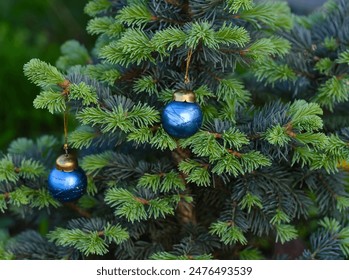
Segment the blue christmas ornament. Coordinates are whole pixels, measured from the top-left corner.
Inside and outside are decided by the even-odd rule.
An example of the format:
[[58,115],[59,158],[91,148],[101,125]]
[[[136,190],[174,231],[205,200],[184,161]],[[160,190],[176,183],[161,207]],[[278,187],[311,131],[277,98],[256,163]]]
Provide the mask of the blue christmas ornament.
[[72,155],[68,154],[64,154],[57,158],[56,163],[56,167],[53,169],[51,171],[48,178],[48,189],[51,196],[61,202],[68,202],[73,201],[78,199],[86,192],[87,182],[87,178],[85,172],[77,165],[77,161]]
[[186,138],[191,136],[197,132],[200,128],[202,124],[203,118],[202,112],[200,107],[195,101],[195,96],[193,92],[189,91],[182,91],[176,91],[174,95],[174,101],[170,102],[164,109],[162,113],[162,124],[164,129],[167,133],[173,137],[178,138]]

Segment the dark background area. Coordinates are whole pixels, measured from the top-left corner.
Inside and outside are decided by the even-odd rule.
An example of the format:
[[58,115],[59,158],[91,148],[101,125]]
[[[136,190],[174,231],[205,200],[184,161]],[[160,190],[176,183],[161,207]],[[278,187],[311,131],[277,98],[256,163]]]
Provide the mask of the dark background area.
[[[90,49],[93,45],[93,38],[86,33],[85,29],[88,18],[83,12],[83,8],[88,0],[0,0],[0,151],[5,149],[12,140],[19,137],[36,137],[43,134],[61,135],[63,131],[62,116],[50,114],[47,110],[37,110],[33,108],[33,100],[39,92],[39,88],[29,83],[22,73],[23,65],[32,58],[38,58],[54,65],[60,53],[59,47],[68,39],[75,39]],[[306,14],[323,4],[326,0],[289,0],[292,11],[298,14]]]
[[0,5],[0,150],[4,150],[11,141],[18,137],[35,137],[42,134],[57,134],[61,127],[61,116],[54,116],[46,110],[37,110],[33,108],[33,100],[39,92],[39,88],[31,84],[23,74],[23,65],[32,58],[38,58],[54,65],[60,53],[60,47],[65,41],[73,38],[88,46],[92,44],[92,38],[86,34],[85,28],[88,18],[83,12],[86,0],[1,0]]

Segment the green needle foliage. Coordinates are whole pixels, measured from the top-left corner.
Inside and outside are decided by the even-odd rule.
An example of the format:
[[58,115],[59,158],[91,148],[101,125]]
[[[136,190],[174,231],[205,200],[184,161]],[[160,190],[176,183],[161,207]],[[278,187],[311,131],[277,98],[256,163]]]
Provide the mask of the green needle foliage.
[[[107,246],[113,242],[117,244],[121,243],[129,238],[127,231],[118,225],[111,225],[108,223],[99,230],[84,230],[77,228],[67,229],[61,228],[57,228],[48,235],[48,239],[53,242],[64,247],[67,246],[71,246],[82,252],[83,254],[87,256],[91,254],[100,255],[105,255],[108,251]],[[76,224],[85,222],[82,220],[80,221],[71,221],[71,224],[76,223]],[[89,223],[93,223],[97,224],[100,221],[90,220]]]
[[[45,135],[36,141],[25,139],[15,140],[0,158],[0,211],[12,214],[18,224],[24,219],[32,222],[31,229],[10,235],[6,244],[0,244],[0,256],[15,258],[68,259],[100,258],[111,259],[264,259],[279,258],[272,249],[291,241],[305,244],[297,256],[302,259],[345,259],[349,257],[348,233],[349,193],[345,167],[349,159],[348,77],[349,5],[345,0],[333,1],[315,14],[301,19],[292,14],[284,2],[241,0],[132,0],[92,0],[87,3],[85,11],[91,18],[86,31],[97,38],[94,48],[90,51],[75,41],[65,43],[56,67],[34,58],[24,66],[24,75],[41,90],[34,102],[34,107],[56,113],[69,112],[75,120],[75,128],[68,136],[70,147],[76,149],[80,164],[88,176],[88,191],[79,201],[63,204],[56,202],[47,192],[47,174],[59,152],[56,146],[62,142]],[[172,99],[173,92],[180,89],[193,91],[202,110],[204,123],[197,133],[186,139],[176,139],[165,133],[160,118],[162,110]],[[47,231],[37,233],[39,217],[49,217]]]

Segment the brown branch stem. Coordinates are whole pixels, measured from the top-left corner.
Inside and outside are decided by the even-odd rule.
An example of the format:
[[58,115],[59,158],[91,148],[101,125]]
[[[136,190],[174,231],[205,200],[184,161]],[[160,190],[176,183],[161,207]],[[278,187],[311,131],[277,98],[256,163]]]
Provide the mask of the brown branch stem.
[[91,213],[90,213],[85,210],[81,208],[75,204],[71,202],[70,202],[63,204],[65,205],[76,212],[80,215],[87,218],[91,218],[92,217]]

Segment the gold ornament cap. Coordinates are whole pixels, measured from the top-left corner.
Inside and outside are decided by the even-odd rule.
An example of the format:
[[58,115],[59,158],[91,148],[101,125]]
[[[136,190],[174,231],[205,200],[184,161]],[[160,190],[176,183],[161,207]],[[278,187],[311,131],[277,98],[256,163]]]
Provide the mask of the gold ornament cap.
[[75,156],[74,156],[70,154],[64,154],[60,156],[59,156],[56,161],[56,168],[59,170],[66,172],[71,172],[77,169],[78,167],[78,162]]
[[182,89],[183,90],[178,90],[174,92],[174,101],[182,102],[186,102],[193,103],[197,100],[196,99],[194,92],[190,91],[189,91]]

